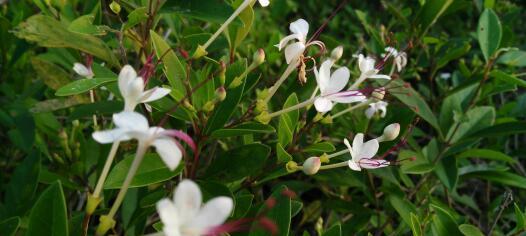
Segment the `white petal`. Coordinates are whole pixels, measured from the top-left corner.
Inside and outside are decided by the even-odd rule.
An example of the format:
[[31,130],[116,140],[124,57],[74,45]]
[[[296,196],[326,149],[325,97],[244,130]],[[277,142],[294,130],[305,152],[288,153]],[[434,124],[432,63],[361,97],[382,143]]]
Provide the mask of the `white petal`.
[[230,215],[233,208],[233,200],[228,197],[216,197],[207,202],[199,212],[198,214],[191,223],[192,227],[203,229],[207,229],[216,226],[218,226],[225,222]]
[[173,202],[166,198],[165,199],[161,199],[156,205],[157,211],[162,222],[165,228],[165,231],[174,231],[169,229],[171,229],[178,228],[181,222],[180,221],[178,211],[176,207]]
[[362,73],[368,73],[373,70],[374,70],[375,65],[375,61],[374,59],[369,57],[364,57],[361,53],[359,56],[359,68]]
[[381,74],[377,74],[375,75],[366,76],[369,78],[376,79],[383,79],[390,80],[391,78],[390,76]]
[[375,156],[378,151],[379,147],[379,143],[378,143],[377,139],[373,139],[366,142],[362,145],[359,153],[358,156],[359,159],[369,159]]
[[361,92],[357,91],[347,91],[345,92],[338,93],[328,96],[327,98],[335,102],[340,103],[347,103],[362,102],[366,100],[366,96],[364,96]]
[[141,104],[142,103],[145,103],[157,100],[165,96],[171,92],[171,90],[166,88],[156,87],[152,88],[152,89],[145,91],[140,99]]
[[348,140],[348,139],[345,138],[344,141],[344,143],[347,147],[351,155],[351,157],[354,156],[353,151],[353,149]]
[[362,159],[359,164],[362,168],[371,169],[375,169],[389,166],[390,163],[389,162],[385,160],[373,159]]
[[176,169],[180,162],[182,157],[182,153],[181,151],[173,139],[169,138],[157,138],[152,144],[156,149],[157,153],[159,154],[161,158],[168,167],[172,171]]
[[351,160],[348,161],[348,166],[353,170],[357,171],[361,171],[361,169],[359,165],[353,161]]
[[374,106],[371,106],[371,103],[367,109],[366,108],[365,114],[368,119],[371,119],[374,114],[376,113],[376,108],[375,110]]
[[332,101],[328,99],[323,97],[320,97],[315,100],[314,105],[317,111],[322,113],[327,112],[331,110],[333,106]]
[[81,76],[86,77],[92,77],[93,75],[89,69],[84,65],[80,63],[74,63],[74,65],[73,70],[78,74]]
[[121,70],[118,77],[118,85],[122,96],[126,96],[127,89],[128,85],[131,81],[137,77],[137,74],[133,68],[129,65],[125,65]]
[[139,101],[143,93],[144,89],[144,82],[141,77],[136,77],[130,81],[127,86],[126,89],[125,95],[123,95],[124,99],[129,99],[135,101]]
[[289,28],[291,32],[298,34],[300,34],[303,36],[303,40],[299,40],[305,42],[305,40],[309,30],[309,26],[308,22],[303,19],[298,19],[290,24]]
[[300,42],[296,42],[287,46],[285,49],[285,55],[287,64],[290,64],[293,60],[297,60],[302,53],[303,55],[304,49],[305,51],[305,46],[304,44]]
[[113,115],[113,121],[116,125],[116,126],[120,128],[129,130],[142,131],[146,132],[149,128],[149,125],[147,119],[141,114],[136,112],[130,111],[125,111]]
[[320,89],[321,95],[327,95],[331,93],[328,90],[330,87],[331,80],[330,82],[331,75],[330,74],[330,70],[334,63],[334,61],[329,59],[329,60],[324,61],[320,67],[317,78],[317,82]]
[[92,134],[92,138],[93,136],[94,140],[100,143],[106,144],[107,143],[112,143],[116,141],[120,141],[129,140],[130,138],[126,134],[126,130],[118,128],[117,129],[102,131],[97,131],[93,133]]
[[174,193],[174,201],[180,215],[185,223],[190,223],[187,221],[190,221],[196,216],[200,209],[202,202],[202,197],[201,192],[197,184],[190,180],[184,180],[179,183]]
[[352,146],[355,155],[354,155],[352,160],[356,162],[358,162],[360,158],[360,155],[363,143],[364,135],[363,133],[360,133],[356,134],[353,140]]
[[334,72],[333,73],[330,78],[329,83],[327,90],[328,93],[336,93],[344,89],[344,88],[347,84],[349,80],[350,74],[349,70],[345,67],[341,67]]
[[289,41],[297,38],[301,38],[301,35],[297,34],[292,34],[290,35],[289,35],[280,40],[279,44],[277,45],[275,46],[277,46],[279,51],[280,51],[286,46]]
[[260,4],[262,7],[266,7],[270,4],[269,0],[258,0]]

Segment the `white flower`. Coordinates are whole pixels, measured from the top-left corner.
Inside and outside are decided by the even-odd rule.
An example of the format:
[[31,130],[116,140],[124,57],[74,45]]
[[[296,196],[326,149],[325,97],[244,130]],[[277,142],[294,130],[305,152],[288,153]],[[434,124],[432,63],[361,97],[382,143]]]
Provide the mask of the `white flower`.
[[280,51],[290,40],[296,39],[299,41],[286,46],[285,51],[285,55],[287,64],[290,64],[293,60],[297,60],[303,53],[307,46],[306,44],[308,31],[309,31],[309,26],[308,22],[303,19],[298,19],[290,24],[289,28],[292,33],[281,40],[277,46]]
[[392,47],[386,47],[385,50],[388,54],[388,56],[390,56],[394,57],[394,62],[396,66],[398,72],[400,72],[407,64],[407,54],[404,52],[397,52],[399,51]]
[[380,115],[382,118],[385,117],[388,103],[383,101],[377,101],[379,102],[369,104],[369,107],[366,109],[365,113],[366,117],[370,119],[371,118],[378,112],[380,112]]
[[391,80],[390,76],[381,74],[378,74],[379,70],[375,68],[375,61],[374,59],[370,57],[366,57],[362,54],[358,54],[358,60],[359,68],[361,72],[361,77],[363,78],[380,79],[384,79]]
[[93,78],[94,75],[91,69],[86,67],[86,66],[80,63],[74,63],[73,70],[79,75],[83,77],[89,78],[89,79]]
[[206,235],[216,227],[221,225],[229,216],[233,208],[233,200],[228,197],[217,197],[210,200],[202,207],[202,194],[197,184],[190,180],[183,180],[177,187],[174,193],[173,200],[165,198],[159,201],[156,206],[161,220],[164,226],[163,233],[167,236],[197,236]]
[[125,111],[113,115],[113,121],[117,127],[111,130],[93,132],[92,136],[98,143],[112,143],[116,141],[124,141],[132,139],[136,139],[139,141],[139,145],[154,146],[157,152],[168,167],[169,169],[173,170],[178,166],[182,156],[182,151],[178,142],[170,136],[178,137],[187,143],[193,148],[195,148],[195,146],[189,137],[180,131],[166,130],[160,127],[149,127],[148,121],[142,114],[131,111]]
[[344,138],[344,143],[348,148],[351,155],[352,159],[348,161],[348,166],[353,170],[357,171],[361,171],[361,168],[372,169],[384,167],[388,166],[389,162],[384,160],[376,159],[372,159],[378,151],[379,147],[379,143],[377,139],[373,139],[368,141],[364,143],[363,141],[364,137],[364,133],[358,133],[355,137],[353,141],[353,145],[351,146],[348,140]]
[[267,7],[270,3],[269,0],[258,0],[259,4],[263,7]]
[[149,90],[144,91],[144,82],[142,78],[137,76],[136,71],[129,65],[125,65],[122,69],[119,74],[118,80],[118,84],[120,92],[124,99],[125,103],[125,111],[133,111],[137,105],[141,103],[145,103],[157,100],[161,98],[170,93],[171,90],[166,88],[155,87]]
[[340,92],[347,85],[350,75],[348,68],[342,67],[338,69],[331,74],[330,70],[334,63],[334,60],[329,59],[329,60],[324,61],[320,67],[319,72],[315,67],[314,70],[315,75],[321,94],[314,102],[315,107],[318,112],[326,112],[331,110],[333,106],[333,102],[340,103],[350,103],[364,101],[366,98],[360,91],[348,91]]

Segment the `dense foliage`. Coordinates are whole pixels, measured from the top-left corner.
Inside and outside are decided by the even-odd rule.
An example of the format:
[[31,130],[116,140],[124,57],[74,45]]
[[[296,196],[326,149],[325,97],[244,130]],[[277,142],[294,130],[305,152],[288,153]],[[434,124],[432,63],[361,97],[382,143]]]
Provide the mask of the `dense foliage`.
[[[526,178],[525,159],[526,75],[525,6],[521,0],[421,0],[417,1],[277,0],[245,0],[0,0],[0,125],[1,153],[0,235],[89,235],[102,234],[133,235],[155,234],[178,235],[327,235],[523,235],[526,231]],[[178,199],[194,207],[178,205]]]

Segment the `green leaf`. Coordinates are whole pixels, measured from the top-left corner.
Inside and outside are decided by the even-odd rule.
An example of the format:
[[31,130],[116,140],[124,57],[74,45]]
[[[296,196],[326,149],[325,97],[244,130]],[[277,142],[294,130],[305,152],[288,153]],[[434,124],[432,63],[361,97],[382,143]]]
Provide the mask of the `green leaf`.
[[15,32],[15,35],[20,38],[36,43],[43,47],[60,48],[73,48],[95,56],[109,63],[114,66],[119,66],[119,61],[108,46],[100,39],[90,35],[81,34],[69,31],[66,26],[62,23],[49,16],[39,15],[35,15],[27,19],[27,21],[20,24]]
[[449,62],[459,58],[465,54],[468,53],[471,48],[471,46],[468,41],[463,41],[459,43],[450,43],[451,45],[447,44],[444,46],[445,50],[444,55],[439,58],[437,62],[436,69],[434,70],[437,70],[447,65]]
[[425,1],[425,3],[422,7],[416,19],[416,23],[420,25],[421,31],[421,36],[424,36],[429,29],[446,10],[454,1],[452,0],[434,0],[430,1]]
[[498,17],[495,12],[491,9],[485,9],[479,19],[477,31],[478,40],[484,57],[487,63],[489,60],[499,48],[502,36],[502,27]]
[[166,2],[163,7],[164,10],[168,12],[173,14],[173,13],[201,20],[207,22],[215,23],[220,24],[224,22],[233,12],[232,8],[230,7],[222,1],[212,0],[172,0]]
[[[238,104],[241,100],[243,93],[246,80],[247,79],[243,79],[243,83],[236,88],[227,90],[227,95],[224,101],[219,104],[210,117],[207,123],[204,133],[208,134],[218,129],[223,128],[224,124],[229,120],[232,115],[238,108]],[[240,60],[228,67],[226,74],[227,85],[231,81],[236,77],[240,75],[246,70],[247,66],[247,60],[246,59]]]
[[322,236],[340,236],[342,235],[341,224],[337,223],[325,231]]
[[220,180],[224,182],[230,182],[244,178],[258,173],[264,166],[264,164],[270,152],[270,147],[257,143],[253,143],[230,150],[220,154],[212,162],[206,171],[205,176],[213,180]]
[[485,128],[474,133],[469,136],[475,138],[484,137],[497,137],[510,135],[517,134],[526,133],[526,122],[524,121],[516,121],[514,122],[509,122],[498,124]]
[[147,12],[147,8],[145,7],[138,7],[131,12],[129,13],[127,22],[124,24],[123,29],[123,30],[127,30],[144,21],[148,18]]
[[470,149],[465,151],[458,155],[457,154],[457,158],[481,158],[491,160],[502,161],[512,163],[516,163],[517,161],[511,157],[501,152],[489,149]]
[[468,224],[463,224],[458,227],[458,228],[462,233],[463,235],[468,236],[484,236],[484,234],[475,226]]
[[438,162],[434,170],[436,175],[437,175],[440,180],[449,190],[453,191],[456,185],[458,178],[457,158],[451,157],[451,156],[449,157],[444,158]]
[[233,218],[238,219],[246,216],[250,209],[252,205],[252,202],[254,198],[254,194],[242,194],[244,195],[240,195],[235,198],[235,202],[236,204],[234,209]]
[[11,236],[15,235],[16,232],[20,226],[21,222],[21,221],[20,217],[11,217],[0,222],[0,235],[7,236]]
[[[278,130],[278,140],[282,147],[286,147],[292,140],[298,122],[299,116],[299,110],[295,110],[282,114],[279,119]],[[296,93],[292,93],[287,99],[284,105],[283,104],[283,109],[293,106],[298,104],[298,99]]]
[[413,233],[413,236],[421,236],[423,235],[422,231],[422,227],[419,218],[415,214],[411,213],[410,212],[411,224],[411,229]]
[[518,78],[516,77],[499,70],[494,70],[490,72],[490,76],[508,84],[515,85],[519,86],[526,87],[526,81]]
[[461,235],[460,231],[458,230],[458,226],[455,220],[451,214],[445,209],[444,209],[437,205],[433,204],[430,204],[431,208],[433,209],[435,213],[432,218],[433,226],[434,231],[436,235],[451,235],[449,236],[457,235]]
[[[258,215],[264,212],[267,213],[264,215],[271,220],[277,225],[278,231],[278,235],[283,236],[288,236],[289,234],[291,219],[291,199],[282,192],[287,190],[287,186],[281,186],[274,191],[270,197],[276,200],[276,205],[269,210],[266,204],[262,205],[258,212]],[[258,227],[258,223],[257,221],[253,224],[253,228],[254,229],[250,230],[249,236],[264,236],[271,235],[270,232],[265,231],[260,229],[262,227]]]
[[526,189],[526,178],[516,174],[509,172],[495,171],[489,170],[485,171],[483,170],[481,171],[474,171],[467,174],[460,176],[463,178],[478,178],[487,180],[492,182],[510,186],[519,188]]
[[254,12],[252,6],[248,6],[246,9],[241,12],[238,16],[242,23],[242,25],[241,26],[237,28],[237,30],[234,43],[234,49],[241,44],[245,37],[247,36],[251,29],[253,24],[254,18]]
[[[130,188],[140,187],[162,182],[170,179],[178,175],[183,170],[183,165],[179,165],[177,169],[173,171],[169,170],[161,159],[158,154],[150,153],[145,155],[143,160],[138,169],[130,185]],[[110,172],[104,185],[104,189],[119,189],[122,185],[133,161],[135,157],[133,154],[125,158],[114,166]]]
[[391,195],[389,198],[389,202],[402,218],[404,222],[408,225],[412,225],[411,216],[409,215],[413,212],[416,212],[416,207],[411,203],[405,199],[403,199],[395,195]]
[[91,15],[85,15],[79,17],[70,23],[70,24],[67,29],[72,32],[83,34],[92,35],[105,35],[106,33],[105,27],[101,26],[97,26],[93,25],[93,22],[95,18],[95,16]]
[[6,187],[5,196],[5,206],[8,212],[8,216],[24,215],[31,207],[31,203],[35,194],[38,184],[38,179],[41,167],[40,164],[40,153],[36,151],[32,151],[18,166],[14,171]]
[[303,151],[307,153],[315,153],[313,154],[333,152],[335,149],[334,145],[329,142],[320,142],[311,145],[305,148]]
[[117,80],[117,78],[94,78],[90,79],[82,79],[74,81],[62,87],[56,91],[55,95],[58,96],[67,96],[79,94],[87,92],[92,89],[96,88],[106,83],[112,82]]
[[168,43],[163,40],[163,38],[153,31],[150,31],[150,36],[154,50],[155,50],[157,58],[163,62],[163,70],[165,75],[169,82],[172,89],[171,93],[177,101],[181,99],[185,96],[185,89],[183,81],[187,79],[185,64],[181,62],[177,56],[171,48]]
[[447,137],[454,136],[450,138],[451,143],[455,143],[467,136],[493,124],[496,116],[494,107],[486,106],[482,107],[476,107],[470,110],[464,115],[456,122],[461,122],[457,129],[456,125],[452,126],[449,131]]
[[521,210],[517,203],[514,203],[514,208],[516,224],[515,228],[514,228],[510,234],[514,234],[518,232],[520,232],[526,230],[526,221],[524,213]]
[[49,88],[56,90],[72,81],[68,78],[69,76],[63,69],[56,65],[52,63],[42,59],[38,57],[33,57],[31,60],[31,64],[39,76]]
[[271,126],[263,124],[256,122],[248,122],[233,127],[231,128],[219,129],[213,132],[212,131],[211,137],[214,138],[220,138],[236,136],[240,136],[248,134],[267,134],[274,133],[275,129]]
[[29,223],[26,235],[34,235],[67,236],[69,232],[68,229],[67,212],[65,200],[62,187],[59,181],[57,181],[44,190],[35,204],[32,209],[29,218]]
[[280,143],[276,143],[276,148],[277,160],[278,164],[283,163],[287,163],[288,161],[292,161],[293,158],[292,157],[283,147]]
[[498,63],[507,65],[509,66],[522,67],[526,66],[526,52],[524,51],[509,51],[502,55],[501,55],[497,61]]

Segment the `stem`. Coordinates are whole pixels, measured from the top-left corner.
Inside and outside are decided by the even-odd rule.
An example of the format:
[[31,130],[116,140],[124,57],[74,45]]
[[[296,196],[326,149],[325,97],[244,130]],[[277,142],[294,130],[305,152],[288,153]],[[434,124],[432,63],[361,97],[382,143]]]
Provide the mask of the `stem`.
[[290,107],[285,108],[279,111],[269,114],[270,119],[271,118],[281,115],[281,114],[289,112],[295,110],[305,107],[313,103],[316,98],[317,97],[313,98],[312,98],[303,102]]
[[326,165],[320,167],[320,170],[324,170],[336,168],[347,166],[348,166],[348,162],[346,161],[338,163],[334,164]]
[[245,0],[235,11],[221,26],[211,37],[203,46],[203,48],[205,51],[207,47],[218,37],[220,33],[222,33],[231,22],[254,0]]
[[103,188],[103,186],[108,175],[110,170],[111,164],[112,164],[119,146],[120,145],[120,141],[115,141],[112,145],[112,146],[107,158],[100,176],[94,191],[93,195],[95,198],[99,198]]
[[141,142],[140,140],[136,153],[136,155],[129,170],[125,180],[117,196],[116,200],[115,200],[111,209],[107,216],[112,219],[115,215],[121,204],[124,199],[126,193],[137,171],[139,166],[143,159],[145,152],[147,151],[148,145],[146,145],[146,142]]
[[332,116],[333,119],[338,117],[344,114],[353,110],[370,104],[373,101],[370,99],[366,101],[350,107],[344,110],[339,112]]
[[338,152],[328,155],[327,156],[328,159],[330,159],[334,157],[341,156],[341,155],[349,153],[349,150],[347,149],[343,149],[345,150],[342,150]]
[[[94,91],[92,90],[89,91],[90,96],[90,100],[92,104],[93,103],[95,102]],[[97,117],[94,113],[93,117],[93,121],[95,129],[97,129],[98,126]]]
[[349,89],[349,90],[353,90],[357,88],[367,77],[362,74],[361,74],[359,78],[353,83]]
[[268,94],[268,95],[263,102],[268,103],[277,90],[289,75],[294,71],[297,66],[299,62],[300,61],[295,61],[288,65],[288,66],[276,83],[269,89]]

